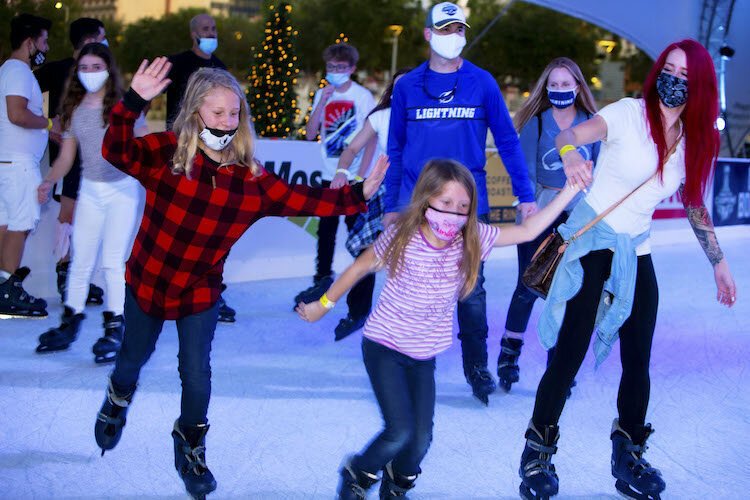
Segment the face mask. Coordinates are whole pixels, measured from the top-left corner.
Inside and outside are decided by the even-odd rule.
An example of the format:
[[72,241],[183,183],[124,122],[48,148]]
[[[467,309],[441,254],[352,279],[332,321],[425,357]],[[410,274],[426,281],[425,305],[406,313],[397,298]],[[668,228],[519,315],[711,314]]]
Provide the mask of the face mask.
[[657,92],[663,104],[669,108],[674,108],[682,105],[686,103],[688,96],[688,81],[665,72],[661,72],[658,77],[656,82]]
[[566,108],[574,104],[576,98],[577,92],[575,88],[568,90],[555,90],[547,88],[548,97],[551,104],[557,108],[562,109]]
[[30,55],[30,61],[33,67],[34,66],[40,66],[45,63],[46,57],[46,53],[41,51],[34,45],[35,50],[36,48],[36,52],[34,55]]
[[337,73],[327,72],[325,78],[328,82],[335,87],[339,87],[347,83],[350,79],[350,74],[346,73]]
[[102,43],[101,44],[108,47],[109,45],[108,40],[105,38],[103,39],[98,43]]
[[220,151],[227,147],[231,142],[238,128],[231,130],[223,130],[214,128],[210,128],[205,125],[205,121],[200,117],[204,124],[204,128],[199,135],[200,139],[211,149],[216,151]]
[[105,70],[104,71],[94,72],[84,72],[78,71],[77,75],[79,80],[88,93],[94,93],[100,90],[104,85],[108,79],[109,75],[109,71]]
[[450,212],[441,211],[430,206],[429,205],[425,213],[425,217],[431,229],[437,238],[443,241],[452,241],[456,237],[468,220],[468,215],[461,214]]
[[218,38],[199,38],[199,49],[206,54],[210,55],[217,49],[218,45]]
[[432,50],[440,56],[446,59],[451,60],[457,58],[460,54],[466,43],[465,37],[455,33],[447,35],[439,35],[432,33],[429,43]]

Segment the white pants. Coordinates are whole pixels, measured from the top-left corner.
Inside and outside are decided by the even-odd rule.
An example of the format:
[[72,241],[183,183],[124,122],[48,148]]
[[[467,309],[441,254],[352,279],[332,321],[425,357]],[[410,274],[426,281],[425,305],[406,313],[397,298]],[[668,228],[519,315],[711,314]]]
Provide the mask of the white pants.
[[106,310],[118,315],[123,313],[125,290],[125,262],[132,248],[132,239],[139,201],[139,187],[136,180],[129,177],[115,182],[98,182],[82,178],[75,209],[72,239],[72,259],[68,279],[66,304],[77,313],[84,311],[90,281],[97,257],[101,245],[101,264],[106,286]]
[[4,155],[0,151],[0,226],[7,226],[8,231],[27,231],[35,228],[40,218],[40,206],[37,199],[37,189],[41,181],[41,176],[38,162],[32,158],[28,158],[21,156]]

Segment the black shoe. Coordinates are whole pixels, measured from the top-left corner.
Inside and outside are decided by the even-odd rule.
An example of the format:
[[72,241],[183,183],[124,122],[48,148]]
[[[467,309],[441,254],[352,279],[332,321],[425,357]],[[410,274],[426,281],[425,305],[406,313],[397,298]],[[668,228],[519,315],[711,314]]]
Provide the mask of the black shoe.
[[335,329],[335,341],[340,341],[363,327],[368,316],[356,317],[352,317],[349,313],[345,318],[341,319]]
[[378,477],[374,474],[359,470],[355,470],[349,462],[343,466],[340,472],[340,480],[336,498],[339,500],[366,500],[367,490],[378,481]]
[[104,335],[98,339],[92,347],[92,351],[95,357],[95,363],[99,364],[113,362],[115,361],[121,347],[124,333],[124,319],[122,315],[114,315],[114,313],[106,310],[103,314],[103,320]]
[[300,302],[307,303],[313,302],[319,300],[332,284],[333,282],[333,276],[330,275],[314,279],[313,285],[298,293],[294,298],[294,307],[296,307]]
[[51,329],[39,336],[39,343],[36,349],[36,353],[45,353],[66,350],[77,338],[80,328],[81,323],[86,316],[82,313],[75,313],[73,309],[64,305],[64,311],[61,320],[60,326]]
[[218,300],[218,321],[226,323],[234,323],[236,320],[236,311],[232,308],[228,306],[225,300],[221,294]]
[[466,375],[466,380],[472,388],[473,395],[487,406],[489,401],[488,396],[497,390],[495,382],[486,366],[478,365],[474,365]]
[[103,298],[104,292],[102,288],[93,284],[89,284],[89,290],[86,301],[86,304],[91,305],[102,305],[104,301],[103,302]]
[[31,271],[26,267],[20,268],[1,284],[0,282],[0,318],[42,318],[48,315],[46,310],[47,304],[45,300],[31,296],[23,288],[22,283]]
[[172,434],[174,442],[174,449],[175,467],[184,483],[187,491],[193,498],[203,498],[217,488],[217,483],[206,463],[205,453],[206,449],[205,438],[210,426],[206,424],[191,426],[180,424],[178,418],[175,422]]
[[500,384],[503,388],[505,392],[509,392],[513,384],[519,381],[519,374],[520,370],[518,364],[518,358],[520,355],[523,344],[523,340],[504,336],[501,340],[501,351],[498,358],[498,365],[497,372]]
[[414,487],[417,475],[409,476],[405,476],[393,471],[392,462],[390,462],[383,468],[382,480],[379,492],[379,496],[380,500],[386,500],[394,498],[401,498],[408,499],[406,493]]
[[558,494],[559,480],[551,457],[557,452],[557,443],[559,436],[559,429],[557,425],[537,427],[531,422],[525,434],[526,444],[521,459],[519,474],[522,480],[519,490],[521,498],[528,500],[536,500],[547,499]]
[[97,418],[95,425],[95,438],[98,445],[102,450],[101,454],[104,455],[105,451],[113,449],[118,443],[122,435],[123,429],[126,423],[126,418],[128,410],[133,398],[134,390],[125,396],[118,395],[115,391],[111,380],[109,380],[105,399],[99,412]]
[[611,471],[616,480],[616,488],[621,495],[631,499],[644,500],[655,500],[660,498],[660,494],[665,490],[666,486],[660,472],[642,457],[647,449],[646,442],[653,431],[651,425],[640,426],[636,431],[640,436],[632,436],[619,425],[619,419],[614,419],[611,436],[612,446]]

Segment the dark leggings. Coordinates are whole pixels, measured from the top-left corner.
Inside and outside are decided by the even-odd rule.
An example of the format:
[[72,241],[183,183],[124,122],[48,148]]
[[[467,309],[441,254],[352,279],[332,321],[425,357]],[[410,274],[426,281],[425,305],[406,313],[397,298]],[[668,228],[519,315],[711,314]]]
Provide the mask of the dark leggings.
[[[532,422],[537,426],[556,425],[562,412],[570,385],[581,365],[591,340],[597,310],[604,283],[609,276],[613,253],[608,250],[592,251],[581,259],[584,275],[582,287],[578,294],[567,302],[566,310],[556,346],[557,351],[540,382],[537,392]],[[631,314],[620,329],[620,347],[622,370],[617,402],[620,425],[632,435],[644,424],[650,393],[649,362],[658,305],[658,287],[650,254],[638,257],[637,274],[634,301]]]

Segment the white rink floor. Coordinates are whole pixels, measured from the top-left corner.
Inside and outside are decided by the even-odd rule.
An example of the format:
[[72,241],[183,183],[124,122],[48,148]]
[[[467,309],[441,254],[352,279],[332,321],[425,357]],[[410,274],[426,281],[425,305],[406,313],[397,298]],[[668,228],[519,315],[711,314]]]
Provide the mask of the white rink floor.
[[[332,330],[345,311],[340,307],[317,325],[306,325],[291,312],[291,297],[309,281],[303,278],[231,284],[225,298],[239,311],[237,324],[218,326],[213,354],[213,398],[209,412],[208,461],[220,485],[210,498],[265,499],[333,499],[339,462],[345,454],[359,450],[380,427],[380,419],[359,354],[359,333],[334,344]],[[187,498],[172,464],[171,426],[179,411],[180,384],[176,367],[176,336],[173,323],[168,323],[150,362],[145,368],[121,443],[101,459],[93,437],[93,426],[110,368],[94,365],[89,348],[100,333],[101,307],[91,308],[78,342],[67,352],[41,356],[33,353],[38,334],[57,323],[61,307],[53,300],[49,319],[0,321],[0,497],[7,499],[40,498]],[[673,243],[666,237],[653,251],[660,284],[661,301],[652,362],[652,394],[649,417],[656,430],[647,458],[661,469],[668,485],[663,499],[746,498],[750,491],[750,325],[750,285],[750,227],[723,229],[718,232],[739,287],[739,302],[732,311],[717,305],[711,269],[684,221]],[[544,353],[531,332],[521,359],[521,380],[509,394],[495,393],[487,409],[471,397],[462,375],[458,343],[438,358],[438,394],[433,445],[424,462],[423,471],[411,499],[461,499],[518,498],[517,466],[537,384],[543,370]],[[620,369],[617,349],[596,373],[588,356],[562,418],[559,452],[555,459],[561,482],[560,498],[617,498],[609,470],[610,434]],[[507,305],[515,280],[515,260],[505,258],[489,261],[486,272],[490,329],[490,367],[494,372]]]

